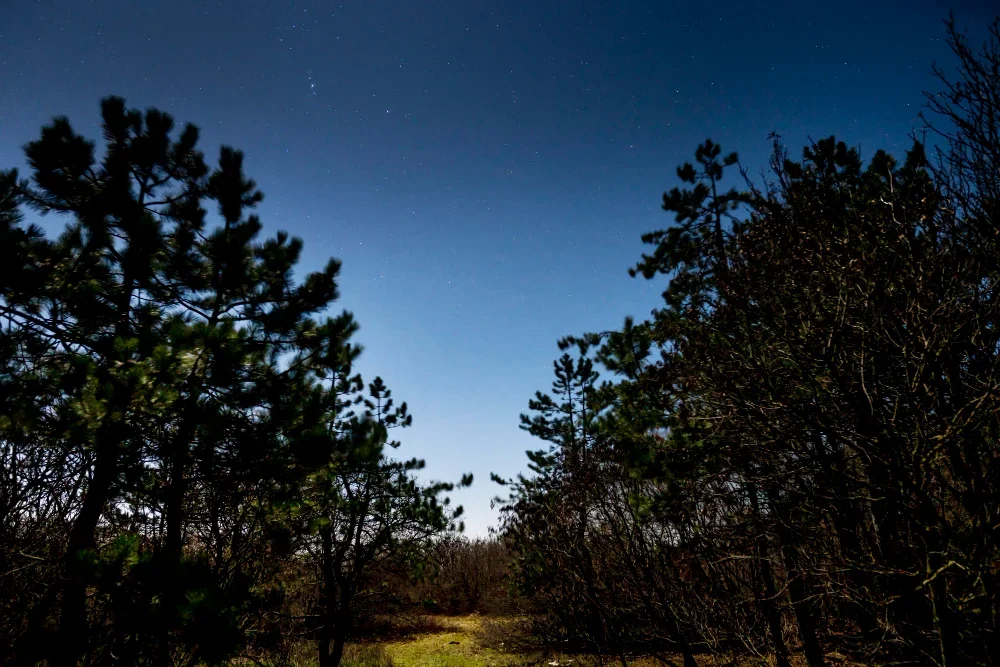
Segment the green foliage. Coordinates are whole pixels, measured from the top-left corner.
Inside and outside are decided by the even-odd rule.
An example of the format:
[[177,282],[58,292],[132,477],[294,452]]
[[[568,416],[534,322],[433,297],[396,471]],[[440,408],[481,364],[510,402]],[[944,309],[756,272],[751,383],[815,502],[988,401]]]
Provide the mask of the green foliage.
[[[832,137],[805,146],[800,160],[791,159],[777,137],[765,182],[723,192],[721,184],[736,159],[708,140],[676,174],[683,184],[664,195],[664,209],[675,213],[675,225],[642,237],[653,248],[631,273],[669,279],[662,306],[647,322],[577,339],[596,348],[595,359],[616,379],[595,390],[591,404],[603,406],[587,460],[541,452],[530,457],[535,476],[514,481],[502,528],[522,591],[533,591],[545,634],[615,655],[635,649],[680,651],[687,667],[698,663],[696,646],[724,656],[736,646],[788,666],[796,649],[810,666],[823,665],[830,647],[866,662],[898,661],[925,664],[994,664],[998,636],[996,570],[1000,549],[996,536],[998,433],[998,332],[996,247],[1000,174],[996,130],[1000,26],[995,22],[984,50],[975,53],[949,23],[950,42],[963,66],[960,80],[928,98],[944,129],[936,164],[917,141],[901,163],[879,150],[865,164],[859,152]],[[557,402],[538,395],[522,421],[534,434],[567,447]],[[568,357],[557,363],[557,385],[572,375]]]
[[[232,656],[280,648],[284,627],[274,619],[284,603],[282,570],[297,566],[312,536],[325,534],[345,554],[359,583],[373,562],[402,545],[452,527],[460,513],[438,499],[452,484],[421,485],[412,475],[422,461],[395,462],[384,455],[390,428],[411,424],[405,403],[397,407],[380,377],[362,394],[363,380],[350,369],[362,349],[350,341],[358,327],[350,313],[325,315],[337,295],[338,261],[293,280],[303,243],[282,231],[265,240],[255,208],[264,197],[243,171],[243,153],[223,146],[213,168],[198,149],[198,129],[189,124],[175,134],[173,118],[155,108],[140,113],[113,96],[101,102],[103,147],[75,133],[67,118],[57,118],[24,148],[32,176],[21,181],[15,172],[0,172],[0,454],[7,474],[0,485],[1,571],[24,574],[6,584],[0,659],[6,664],[222,664]],[[67,219],[65,230],[56,239],[22,223],[22,206]],[[349,595],[338,608],[337,627],[348,624],[355,608]]]

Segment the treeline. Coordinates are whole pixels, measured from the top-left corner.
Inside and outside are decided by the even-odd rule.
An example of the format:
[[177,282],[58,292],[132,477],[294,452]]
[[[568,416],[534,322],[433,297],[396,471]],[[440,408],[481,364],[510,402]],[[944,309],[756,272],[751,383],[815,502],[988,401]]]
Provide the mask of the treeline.
[[[327,315],[337,297],[338,261],[332,260],[319,272],[294,275],[303,245],[283,232],[264,240],[254,209],[263,195],[244,173],[242,154],[224,146],[213,168],[198,149],[198,130],[189,124],[175,134],[171,117],[154,109],[140,114],[115,97],[102,102],[103,151],[58,117],[25,150],[31,178],[0,171],[0,663],[7,665],[220,665],[238,655],[286,665],[292,642],[310,639],[320,666],[338,665],[347,638],[382,595],[389,575],[403,576],[425,560],[436,536],[459,526],[460,508],[450,509],[444,494],[457,485],[417,481],[421,460],[396,458],[390,432],[411,422],[405,402],[397,405],[380,377],[366,385],[352,367],[362,349],[353,340],[358,326],[350,313]],[[66,221],[64,232],[53,238],[22,219],[27,211]]]
[[564,338],[551,394],[537,393],[521,426],[551,445],[529,455],[533,473],[511,481],[501,529],[519,587],[533,603],[544,636],[608,656],[681,654],[685,667],[701,664],[703,656],[758,656],[788,667],[797,652],[810,667],[824,665],[834,653],[870,664],[996,665],[1000,649],[1000,188],[1000,19],[982,49],[974,48],[948,23],[950,44],[959,61],[957,80],[938,72],[944,91],[927,95],[926,138],[939,147],[929,155],[919,140],[900,162],[880,150],[863,163],[859,152],[832,138],[809,144],[796,159],[776,139],[768,170],[755,178],[710,140],[698,147],[694,162],[677,169],[682,186],[664,194],[663,209],[674,214],[675,224],[642,238],[651,248],[631,273],[667,282],[662,304],[646,322],[627,321],[621,330]]

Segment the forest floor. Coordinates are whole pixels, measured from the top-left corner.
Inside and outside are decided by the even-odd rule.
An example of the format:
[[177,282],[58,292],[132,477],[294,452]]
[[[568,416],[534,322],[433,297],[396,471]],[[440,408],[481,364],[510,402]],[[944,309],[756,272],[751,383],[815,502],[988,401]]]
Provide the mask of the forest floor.
[[525,667],[542,663],[531,659],[536,656],[525,655],[499,637],[496,626],[503,622],[474,615],[435,618],[435,622],[441,626],[436,630],[377,644],[395,667]]
[[[541,647],[531,638],[529,621],[517,618],[472,615],[461,616],[423,616],[408,619],[400,626],[394,624],[392,636],[380,639],[349,644],[345,650],[341,667],[620,667],[619,658],[564,653],[549,647]],[[746,657],[715,658],[702,655],[698,657],[699,667],[773,667],[774,659]],[[680,655],[667,655],[664,663],[652,657],[636,657],[628,659],[628,667],[661,667],[672,664],[678,667],[684,662]],[[315,667],[316,663],[311,650],[303,646],[303,651],[294,662],[298,667]],[[835,652],[826,655],[830,665],[838,667],[859,667],[860,663],[851,663]],[[793,667],[805,667],[802,655],[792,655],[791,660]]]
[[[594,656],[564,653],[534,645],[528,638],[527,624],[523,619],[486,617],[474,614],[454,617],[433,617],[418,631],[403,637],[347,646],[343,667],[610,667],[621,665],[617,658],[606,658],[602,661]],[[652,658],[639,657],[629,660],[629,667],[650,667],[663,664]]]

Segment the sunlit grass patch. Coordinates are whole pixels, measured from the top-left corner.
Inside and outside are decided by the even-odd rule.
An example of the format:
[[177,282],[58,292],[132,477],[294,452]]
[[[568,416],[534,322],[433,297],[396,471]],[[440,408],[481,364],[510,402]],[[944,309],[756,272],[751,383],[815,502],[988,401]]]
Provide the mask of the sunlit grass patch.
[[[475,614],[467,616],[439,617],[397,626],[393,637],[351,644],[346,647],[342,667],[618,667],[622,664],[617,657],[606,656],[602,659],[596,656],[562,652],[540,645],[530,634],[530,619],[514,617],[484,617]],[[703,667],[773,667],[773,659],[744,656],[716,656],[700,655],[697,662]],[[670,664],[681,665],[682,657],[668,654],[663,663],[652,657],[629,657],[628,667],[662,667]],[[306,659],[292,660],[297,667],[316,667],[315,658],[302,655]],[[795,667],[805,666],[802,656],[793,654],[791,661]],[[838,661],[834,653],[827,658],[845,667],[854,663]],[[403,636],[398,633],[405,628],[412,631]]]
[[[592,656],[581,656],[543,650],[517,640],[518,632],[514,632],[505,639],[503,635],[504,630],[513,630],[522,624],[523,619],[494,619],[471,615],[444,619],[444,624],[450,626],[448,631],[417,636],[411,639],[388,642],[380,644],[392,659],[394,667],[595,667],[602,663]],[[636,667],[645,667],[655,662],[640,660],[629,662]],[[606,658],[604,665],[618,664]]]
[[395,667],[425,666],[430,667],[478,667],[498,663],[488,662],[483,652],[466,631],[456,627],[455,631],[421,635],[413,639],[389,642],[383,645],[385,649],[392,657]]

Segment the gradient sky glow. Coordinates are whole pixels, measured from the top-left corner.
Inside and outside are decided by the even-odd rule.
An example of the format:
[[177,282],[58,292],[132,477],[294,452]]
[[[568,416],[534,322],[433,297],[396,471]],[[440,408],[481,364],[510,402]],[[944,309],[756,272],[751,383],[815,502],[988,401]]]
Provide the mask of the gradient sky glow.
[[98,139],[99,99],[121,94],[132,107],[155,106],[202,129],[203,149],[213,162],[221,143],[244,150],[246,170],[267,196],[259,211],[269,234],[281,228],[305,239],[304,269],[317,269],[332,254],[344,262],[339,305],[356,313],[366,351],[359,366],[367,380],[379,373],[415,416],[399,453],[426,457],[428,478],[451,479],[472,470],[477,483],[453,498],[466,506],[468,532],[481,535],[496,521],[488,500],[501,490],[488,479],[490,471],[509,476],[524,468],[524,451],[539,444],[518,429],[518,416],[535,390],[549,388],[558,337],[619,326],[627,314],[643,319],[656,304],[664,285],[626,276],[644,248],[638,237],[671,221],[659,207],[662,192],[676,184],[674,170],[708,136],[757,174],[767,158],[770,131],[778,131],[796,156],[805,141],[835,134],[868,157],[879,147],[902,156],[922,104],[921,90],[937,88],[930,66],[951,67],[942,21],[952,7],[959,24],[978,44],[996,7],[990,2],[827,2],[671,2],[611,0],[380,1],[0,0],[0,168],[24,167],[21,149],[53,115],[67,114],[78,131]]

